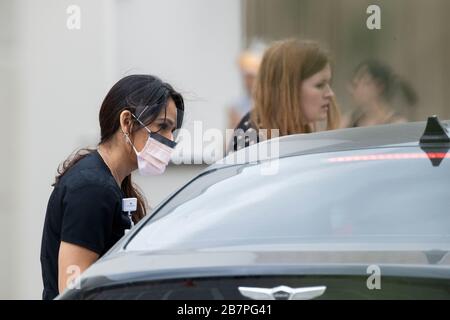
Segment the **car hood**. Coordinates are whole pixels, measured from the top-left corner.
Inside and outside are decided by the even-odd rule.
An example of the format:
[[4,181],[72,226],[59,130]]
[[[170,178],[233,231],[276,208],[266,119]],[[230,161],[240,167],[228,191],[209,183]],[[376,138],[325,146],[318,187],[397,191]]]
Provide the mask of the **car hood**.
[[398,250],[388,251],[370,250],[366,251],[351,250],[329,251],[301,251],[279,250],[275,251],[267,250],[256,251],[222,250],[215,249],[210,251],[189,251],[145,252],[141,251],[129,252],[124,251],[110,255],[100,260],[92,266],[81,277],[85,279],[91,278],[106,278],[117,281],[144,278],[149,279],[203,276],[214,276],[255,274],[297,272],[302,269],[305,273],[317,272],[321,269],[333,270],[339,274],[365,274],[367,266],[375,264],[381,266],[394,266],[398,269],[414,271],[420,269],[439,269],[450,278],[450,254],[446,251],[440,251],[436,250],[428,251]]

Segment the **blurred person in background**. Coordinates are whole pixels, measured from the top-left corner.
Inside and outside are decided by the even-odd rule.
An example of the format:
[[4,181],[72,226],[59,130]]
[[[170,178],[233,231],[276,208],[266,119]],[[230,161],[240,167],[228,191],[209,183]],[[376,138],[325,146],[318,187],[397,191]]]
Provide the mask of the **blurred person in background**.
[[336,102],[334,93],[331,87],[332,70],[329,55],[317,42],[294,39],[289,39],[276,42],[268,48],[264,54],[253,91],[254,105],[253,110],[244,116],[235,130],[235,135],[229,149],[235,151],[259,141],[259,129],[266,129],[270,140],[270,129],[278,129],[280,136],[303,133],[309,133],[317,131],[318,122],[326,121],[326,130],[339,128],[340,124],[340,112]]
[[[131,179],[131,172],[137,169],[143,175],[158,175],[163,173],[175,146],[173,131],[181,126],[183,117],[184,104],[182,96],[168,84],[151,75],[130,75],[118,81],[110,90],[103,101],[99,114],[101,137],[97,149],[82,149],[73,156],[68,158],[59,168],[47,208],[41,246],[41,262],[44,287],[43,299],[53,299],[66,288],[73,273],[81,273],[109,250],[131,227],[145,216],[147,208],[146,200]],[[137,209],[131,216],[122,211],[122,198],[136,198]]]
[[251,46],[240,54],[238,59],[238,63],[244,91],[241,97],[239,98],[228,107],[228,128],[235,128],[244,115],[250,111],[253,103],[252,100],[252,92],[254,84],[265,47],[263,43],[259,41],[253,41]]
[[354,72],[349,90],[356,108],[350,116],[343,120],[342,127],[355,127],[407,122],[408,118],[406,112],[402,112],[402,106],[407,106],[406,110],[410,110],[417,102],[417,96],[413,88],[405,81],[395,74],[391,67],[377,60],[367,60],[358,65]]

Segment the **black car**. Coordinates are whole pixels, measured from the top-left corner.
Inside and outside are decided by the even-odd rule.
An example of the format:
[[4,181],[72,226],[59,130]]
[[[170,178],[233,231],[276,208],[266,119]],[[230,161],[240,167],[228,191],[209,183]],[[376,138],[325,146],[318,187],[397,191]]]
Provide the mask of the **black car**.
[[[440,122],[436,117],[430,117],[427,122],[421,122],[339,130],[282,137],[245,148],[208,168],[164,201],[106,254],[82,275],[79,288],[66,290],[58,299],[379,299],[450,299],[450,156],[449,121]],[[244,155],[261,146],[275,145],[279,145],[279,156],[236,163],[227,160]],[[276,168],[275,173],[265,174],[263,168]]]

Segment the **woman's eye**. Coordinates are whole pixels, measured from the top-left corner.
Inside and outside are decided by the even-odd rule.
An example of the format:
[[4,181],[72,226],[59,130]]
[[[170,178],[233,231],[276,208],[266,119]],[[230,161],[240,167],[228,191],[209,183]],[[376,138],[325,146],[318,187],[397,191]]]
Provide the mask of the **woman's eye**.
[[319,83],[317,86],[317,88],[323,88],[325,85],[325,83]]
[[166,130],[168,127],[169,126],[165,123],[161,124],[159,125],[161,126],[159,126],[161,130]]

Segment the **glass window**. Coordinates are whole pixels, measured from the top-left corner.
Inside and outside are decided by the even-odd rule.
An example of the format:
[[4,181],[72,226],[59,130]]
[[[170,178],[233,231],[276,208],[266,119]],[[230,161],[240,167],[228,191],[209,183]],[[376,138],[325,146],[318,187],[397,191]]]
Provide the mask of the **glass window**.
[[310,248],[350,247],[415,248],[448,250],[450,245],[450,161],[445,153],[439,166],[435,166],[420,148],[392,148],[357,151],[349,151],[290,157],[278,160],[279,170],[276,175],[266,176],[261,174],[261,165],[236,166],[220,170],[196,179],[157,212],[131,241],[127,246],[127,250],[152,250],[197,249],[255,246],[306,246]]

